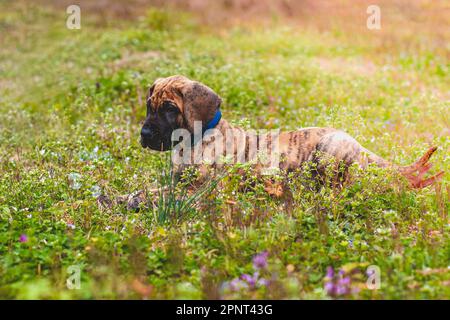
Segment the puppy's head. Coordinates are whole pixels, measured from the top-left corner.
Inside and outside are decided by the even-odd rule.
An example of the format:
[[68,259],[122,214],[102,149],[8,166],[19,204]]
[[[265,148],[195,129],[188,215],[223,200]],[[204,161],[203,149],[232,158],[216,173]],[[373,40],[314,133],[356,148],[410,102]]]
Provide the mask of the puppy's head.
[[183,76],[172,76],[167,78],[160,78],[156,80],[150,88],[147,95],[147,115],[141,131],[141,143],[144,148],[147,147],[153,150],[162,151],[170,150],[173,146],[171,140],[172,132],[177,129],[183,128],[193,133],[195,121],[201,121],[203,126],[213,119],[221,103],[220,97],[210,88],[198,82],[190,80]]

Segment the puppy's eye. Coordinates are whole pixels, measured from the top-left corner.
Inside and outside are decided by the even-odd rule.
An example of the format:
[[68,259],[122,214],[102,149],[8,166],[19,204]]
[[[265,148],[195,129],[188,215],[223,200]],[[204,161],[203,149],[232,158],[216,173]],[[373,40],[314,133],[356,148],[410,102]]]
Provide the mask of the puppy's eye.
[[178,113],[179,111],[179,109],[171,102],[164,102],[162,108],[160,110],[165,113],[167,114],[171,114]]

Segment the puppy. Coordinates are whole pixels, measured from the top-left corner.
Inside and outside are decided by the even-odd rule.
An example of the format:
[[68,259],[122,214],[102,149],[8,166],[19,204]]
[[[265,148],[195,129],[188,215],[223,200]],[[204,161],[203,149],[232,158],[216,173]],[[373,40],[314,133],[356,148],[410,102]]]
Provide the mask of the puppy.
[[[389,162],[363,147],[353,138],[344,132],[331,128],[310,127],[288,132],[284,132],[274,135],[262,135],[252,131],[247,131],[231,125],[220,114],[221,98],[208,86],[178,75],[156,80],[149,90],[147,97],[147,116],[141,130],[141,143],[144,148],[160,151],[174,150],[185,160],[174,164],[175,171],[180,174],[187,166],[197,165],[203,175],[208,175],[208,167],[220,168],[226,163],[220,160],[228,155],[232,162],[238,162],[242,159],[252,162],[258,172],[272,166],[274,162],[262,162],[257,156],[264,140],[265,152],[269,158],[277,155],[276,165],[278,169],[289,172],[301,168],[304,163],[309,161],[321,168],[323,158],[332,158],[347,166],[356,163],[365,168],[372,163],[380,167],[391,167],[405,177],[412,188],[422,188],[432,185],[444,175],[444,171],[425,179],[424,174],[432,167],[428,161],[437,148],[433,146],[416,162],[408,166],[398,166]],[[173,141],[172,135],[180,130],[187,132],[180,141]],[[200,162],[194,160],[200,156],[195,154],[196,146],[202,150]],[[196,124],[200,124],[199,134],[195,138]],[[218,149],[218,143],[226,146]]]

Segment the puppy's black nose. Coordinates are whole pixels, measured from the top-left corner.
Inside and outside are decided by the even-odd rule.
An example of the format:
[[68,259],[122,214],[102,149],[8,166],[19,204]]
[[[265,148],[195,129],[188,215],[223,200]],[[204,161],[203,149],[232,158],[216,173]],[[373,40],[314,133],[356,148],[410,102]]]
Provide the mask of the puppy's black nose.
[[143,127],[141,131],[141,136],[145,138],[150,138],[152,136],[152,132],[149,127]]

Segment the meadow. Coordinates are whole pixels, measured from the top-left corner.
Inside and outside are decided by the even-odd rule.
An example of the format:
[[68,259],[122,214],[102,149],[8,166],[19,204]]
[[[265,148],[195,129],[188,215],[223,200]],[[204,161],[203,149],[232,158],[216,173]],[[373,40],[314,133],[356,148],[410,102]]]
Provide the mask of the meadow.
[[[364,2],[354,6],[342,0],[334,12],[314,7],[291,17],[278,10],[267,14],[262,9],[247,17],[234,1],[223,1],[225,8],[193,8],[149,2],[126,10],[115,1],[97,8],[81,3],[81,30],[66,29],[65,2],[0,1],[0,299],[450,299],[450,138],[450,62],[449,6],[443,1],[400,1],[398,6],[382,0],[382,30],[367,30]],[[440,147],[432,159],[434,172],[447,171],[440,183],[422,190],[411,190],[402,179],[389,172],[373,168],[367,172],[355,171],[353,180],[342,188],[323,186],[307,189],[308,177],[292,176],[288,179],[293,201],[269,196],[257,179],[243,180],[234,168],[220,180],[220,189],[212,182],[201,194],[185,196],[185,185],[177,185],[169,197],[155,197],[153,207],[131,210],[121,203],[99,201],[166,185],[170,179],[169,154],[142,149],[139,143],[140,124],[145,117],[145,94],[155,78],[181,74],[207,84],[223,98],[223,117],[246,128],[287,130],[312,126],[334,127],[348,132],[367,148],[398,164],[411,164],[432,145]],[[380,286],[374,289],[367,286],[368,268],[379,273]],[[80,282],[70,282],[75,270],[80,276]]]

